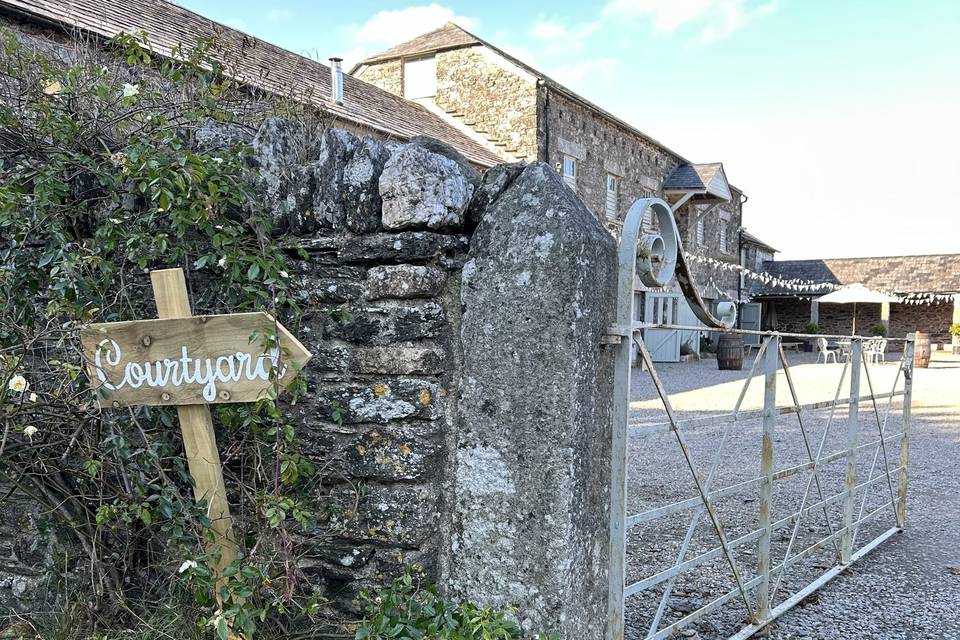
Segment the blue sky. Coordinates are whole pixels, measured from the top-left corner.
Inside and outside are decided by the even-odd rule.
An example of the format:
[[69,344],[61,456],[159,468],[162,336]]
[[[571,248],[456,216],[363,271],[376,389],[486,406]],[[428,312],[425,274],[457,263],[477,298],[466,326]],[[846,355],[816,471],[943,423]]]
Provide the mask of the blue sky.
[[495,2],[276,2],[179,0],[183,6],[294,51],[322,59],[338,54],[351,62],[453,20],[564,83],[695,162],[723,161],[730,181],[750,196],[744,210],[745,227],[781,250],[781,259],[960,252],[960,1],[951,0],[611,0],[594,4],[557,0],[551,3]]

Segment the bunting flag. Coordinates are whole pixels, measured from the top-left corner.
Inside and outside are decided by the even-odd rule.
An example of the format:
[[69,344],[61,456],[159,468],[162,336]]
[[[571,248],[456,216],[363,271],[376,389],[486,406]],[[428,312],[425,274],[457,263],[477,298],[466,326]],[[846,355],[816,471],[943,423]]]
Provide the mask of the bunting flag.
[[[835,283],[825,282],[818,282],[800,279],[786,279],[775,276],[767,272],[757,272],[738,264],[718,260],[709,257],[692,254],[686,254],[686,259],[690,262],[707,265],[719,270],[729,272],[736,272],[748,279],[758,281],[766,285],[798,293],[797,297],[805,299],[812,299],[816,296],[836,290],[844,286]],[[901,304],[912,305],[928,305],[953,302],[956,296],[960,294],[923,292],[901,294],[896,292],[882,291],[883,293],[900,298]],[[722,290],[711,277],[708,284],[723,295]]]

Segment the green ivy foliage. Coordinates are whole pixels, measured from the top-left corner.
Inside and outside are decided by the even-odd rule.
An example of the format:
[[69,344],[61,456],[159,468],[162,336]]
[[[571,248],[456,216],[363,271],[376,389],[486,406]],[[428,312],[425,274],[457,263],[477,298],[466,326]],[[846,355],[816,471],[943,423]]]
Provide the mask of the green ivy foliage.
[[[299,572],[299,538],[308,530],[315,542],[335,533],[318,529],[326,516],[313,505],[323,504],[322,463],[302,455],[295,429],[284,411],[303,392],[302,380],[280,404],[271,397],[249,405],[221,405],[216,414],[242,556],[217,577],[208,567],[218,553],[211,545],[204,502],[195,503],[175,413],[167,408],[99,410],[83,374],[78,330],[86,323],[154,317],[148,270],[179,266],[187,271],[195,313],[264,309],[294,325],[299,311],[291,294],[290,260],[255,192],[249,149],[242,145],[200,146],[195,133],[211,123],[242,127],[267,115],[249,106],[264,104],[231,80],[216,56],[217,42],[204,40],[160,60],[151,55],[145,33],[114,37],[106,49],[93,45],[63,52],[28,42],[22,35],[0,30],[0,422],[0,488],[35,499],[47,529],[63,545],[49,566],[54,608],[70,602],[86,602],[82,617],[63,611],[55,638],[109,637],[108,629],[140,629],[139,637],[151,637],[144,621],[154,611],[175,612],[176,628],[164,626],[164,637],[285,636],[290,629],[327,624],[327,607]],[[276,338],[262,335],[265,348]]]
[[[442,599],[434,587],[422,581],[416,572],[409,571],[393,582],[391,587],[378,594],[363,594],[361,598],[364,605],[365,617],[356,630],[354,640],[519,640],[525,636],[516,622],[505,613],[488,608],[479,607],[471,603],[458,603]],[[558,640],[557,636],[545,634],[532,635],[533,640]]]

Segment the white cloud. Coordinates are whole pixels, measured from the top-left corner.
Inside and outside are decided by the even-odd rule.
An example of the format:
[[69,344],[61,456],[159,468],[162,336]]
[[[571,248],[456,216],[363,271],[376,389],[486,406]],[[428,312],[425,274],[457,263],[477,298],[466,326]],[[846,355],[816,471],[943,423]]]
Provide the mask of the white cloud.
[[586,40],[601,27],[601,21],[581,22],[569,27],[556,19],[550,18],[542,18],[533,24],[530,30],[530,35],[536,40],[540,40],[545,48],[551,50],[561,50],[581,49],[584,45]]
[[612,58],[593,58],[566,65],[562,65],[552,70],[551,75],[560,82],[570,85],[578,85],[589,76],[596,76],[605,80],[611,80],[615,78],[620,64],[619,60]]
[[709,44],[727,37],[756,17],[771,13],[776,8],[777,0],[768,0],[762,3],[755,0],[612,0],[603,8],[603,16],[608,20],[637,19],[649,19],[657,32],[671,33],[688,24],[695,24],[701,26],[701,33],[698,39],[699,44]]
[[536,38],[546,40],[562,38],[567,35],[567,28],[562,24],[549,20],[540,20],[534,24],[531,30],[531,35]]
[[362,25],[349,28],[353,33],[353,41],[359,45],[388,47],[408,40],[440,27],[447,22],[452,21],[469,30],[475,28],[477,21],[473,18],[456,14],[453,9],[434,3],[427,5],[416,5],[397,10],[383,10],[376,13]]
[[603,14],[609,18],[651,18],[655,30],[663,32],[671,32],[686,23],[700,18],[713,6],[717,4],[717,0],[613,0],[604,7]]

